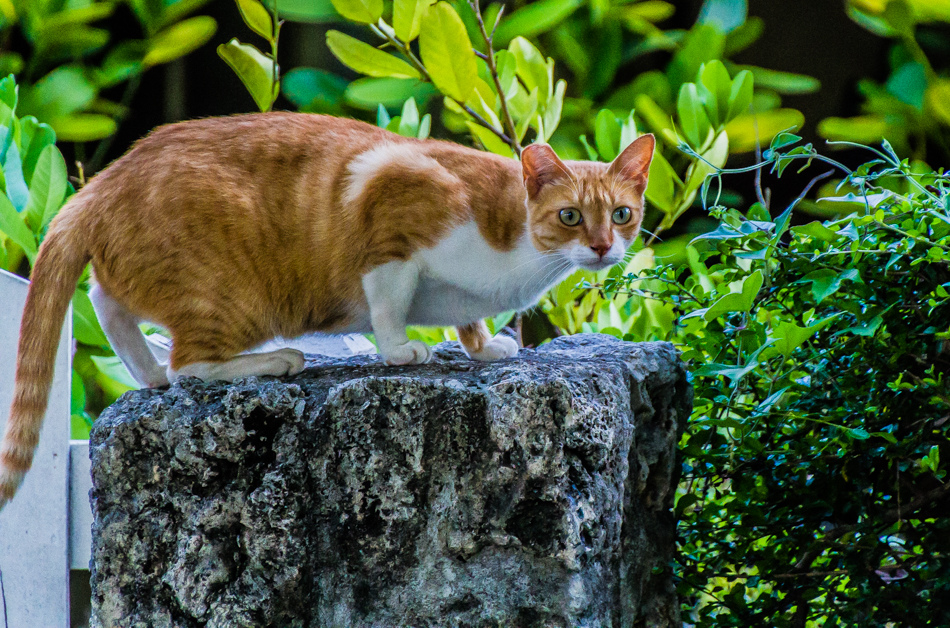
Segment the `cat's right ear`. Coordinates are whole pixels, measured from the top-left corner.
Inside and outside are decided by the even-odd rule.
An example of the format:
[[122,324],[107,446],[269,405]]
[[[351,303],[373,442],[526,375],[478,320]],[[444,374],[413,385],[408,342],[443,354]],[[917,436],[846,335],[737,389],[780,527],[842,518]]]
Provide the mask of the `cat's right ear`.
[[539,193],[543,186],[561,178],[570,176],[568,168],[557,156],[548,144],[536,143],[523,148],[521,155],[524,182],[529,198],[533,198]]

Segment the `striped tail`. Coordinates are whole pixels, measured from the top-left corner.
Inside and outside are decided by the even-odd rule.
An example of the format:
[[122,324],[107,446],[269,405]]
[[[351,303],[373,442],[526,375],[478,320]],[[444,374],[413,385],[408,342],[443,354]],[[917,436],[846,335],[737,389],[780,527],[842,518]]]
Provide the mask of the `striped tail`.
[[55,357],[65,316],[77,282],[90,256],[77,240],[83,237],[81,230],[71,226],[75,212],[71,211],[72,216],[61,215],[59,220],[54,220],[40,249],[34,266],[20,330],[13,401],[0,450],[0,510],[13,497],[32,463],[48,401],[53,374]]

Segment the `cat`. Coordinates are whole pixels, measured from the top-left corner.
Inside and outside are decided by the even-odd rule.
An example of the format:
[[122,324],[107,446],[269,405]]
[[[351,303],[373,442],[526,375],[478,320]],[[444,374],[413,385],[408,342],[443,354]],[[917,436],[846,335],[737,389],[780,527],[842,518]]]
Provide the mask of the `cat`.
[[[533,306],[545,291],[579,267],[598,271],[620,262],[639,231],[655,139],[647,133],[633,142],[611,163],[561,161],[547,144],[527,145],[518,161],[440,140],[406,138],[360,121],[312,114],[268,113],[186,121],[157,128],[72,196],[50,226],[35,263],[20,332],[14,397],[0,454],[0,506],[11,498],[31,464],[46,407],[58,338],[78,278],[91,260],[95,283],[89,294],[107,338],[136,381],[146,387],[160,387],[185,376],[229,380],[247,376],[296,374],[304,368],[304,354],[287,348],[265,353],[243,353],[275,336],[292,337],[308,332],[373,332],[382,358],[391,366],[429,362],[432,352],[424,342],[407,339],[406,324],[457,326],[461,347],[474,360],[496,360],[515,356],[519,346],[509,335],[490,336],[484,317]],[[167,367],[155,360],[138,326],[141,321],[154,322],[170,331],[174,344]]]

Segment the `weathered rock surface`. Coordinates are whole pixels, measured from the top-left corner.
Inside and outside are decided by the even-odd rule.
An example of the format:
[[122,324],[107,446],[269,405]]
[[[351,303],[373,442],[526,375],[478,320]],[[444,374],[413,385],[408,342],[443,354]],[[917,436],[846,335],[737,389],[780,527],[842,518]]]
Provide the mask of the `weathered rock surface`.
[[93,432],[93,625],[108,627],[201,627],[590,626],[680,626],[670,567],[675,529],[671,508],[677,473],[675,447],[691,404],[691,391],[675,350],[666,343],[625,344],[604,335],[563,338],[504,362],[485,364],[469,361],[454,344],[441,344],[431,365],[386,368],[374,356],[322,361],[293,379],[251,378],[230,384],[186,380],[167,389],[130,392],[102,415]]

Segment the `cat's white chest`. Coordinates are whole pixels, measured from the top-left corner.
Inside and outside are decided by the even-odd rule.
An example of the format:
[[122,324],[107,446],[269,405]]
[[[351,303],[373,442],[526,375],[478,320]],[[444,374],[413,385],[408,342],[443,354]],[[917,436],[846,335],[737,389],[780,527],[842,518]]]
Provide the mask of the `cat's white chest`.
[[511,251],[498,251],[481,236],[475,223],[467,223],[455,229],[435,247],[418,252],[412,259],[420,266],[420,278],[409,312],[409,324],[430,325],[463,325],[504,311],[532,307],[548,288],[568,274],[574,268],[560,253],[540,253],[525,235]]

